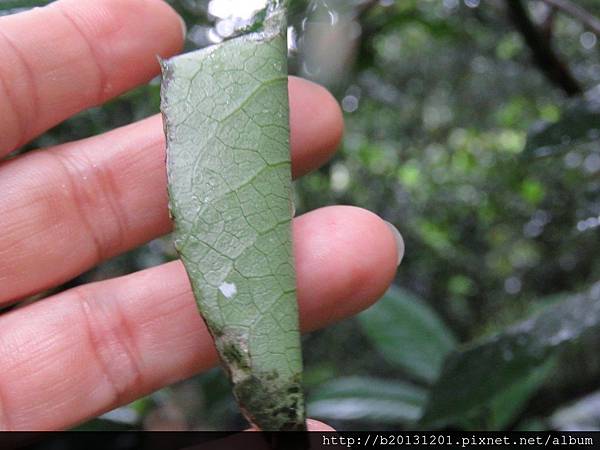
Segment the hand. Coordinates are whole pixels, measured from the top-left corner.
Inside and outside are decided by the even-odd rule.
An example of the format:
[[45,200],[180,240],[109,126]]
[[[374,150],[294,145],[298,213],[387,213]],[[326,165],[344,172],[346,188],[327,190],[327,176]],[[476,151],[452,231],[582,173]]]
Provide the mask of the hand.
[[[65,429],[160,388],[214,366],[217,360],[211,339],[198,314],[185,272],[178,261],[130,275],[77,287],[0,316],[0,429]],[[95,137],[29,153],[0,162],[0,306],[62,284],[95,265],[171,231],[166,195],[165,146],[161,118],[156,116]],[[159,71],[156,55],[167,57],[181,51],[183,38],[180,18],[161,0],[61,0],[46,7],[0,18],[0,158],[24,143],[77,112],[103,102],[156,76]],[[400,238],[377,216],[358,208],[337,206],[317,210],[295,219],[293,225],[302,329],[306,331],[321,327],[362,310],[381,296],[392,280],[403,249]],[[318,85],[290,77],[291,131],[294,177],[301,176],[328,160],[339,142],[343,126],[340,110],[331,95]]]

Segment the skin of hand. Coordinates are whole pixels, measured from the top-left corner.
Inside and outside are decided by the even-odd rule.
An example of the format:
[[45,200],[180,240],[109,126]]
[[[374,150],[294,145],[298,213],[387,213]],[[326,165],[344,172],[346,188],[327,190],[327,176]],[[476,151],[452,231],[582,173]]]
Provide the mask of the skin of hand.
[[[8,158],[8,153],[81,110],[100,104],[155,77],[160,71],[156,55],[166,58],[181,52],[185,30],[179,17],[163,0],[60,0],[48,6],[0,18],[0,231],[0,307],[57,286],[105,260],[171,231],[167,207],[164,133],[159,115],[94,137]],[[52,430],[68,428],[160,388],[213,367],[218,360],[209,335],[198,313],[183,266],[177,261],[114,279],[83,285],[0,315],[0,430]],[[403,254],[402,238],[373,213],[354,207],[338,206],[318,209],[294,219],[293,232],[302,330],[307,332],[357,313],[376,301],[390,285]],[[289,78],[293,175],[298,178],[330,159],[341,138],[344,123],[337,103],[325,89],[306,80]],[[327,426],[311,422],[312,430]]]

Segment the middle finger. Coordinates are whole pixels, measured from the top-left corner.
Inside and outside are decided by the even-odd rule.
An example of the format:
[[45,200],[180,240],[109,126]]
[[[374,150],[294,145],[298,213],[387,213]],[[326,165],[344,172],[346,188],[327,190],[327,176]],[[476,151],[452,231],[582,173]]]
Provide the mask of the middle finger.
[[[154,117],[96,137],[25,155],[0,166],[0,226],[2,233],[0,245],[0,304],[16,300],[64,282],[104,260],[128,250],[170,231],[171,227],[167,206],[164,135],[160,118]],[[326,90],[312,83],[298,79],[290,79],[292,163],[296,175],[316,167],[330,156],[340,139],[342,126],[341,114],[338,106]]]

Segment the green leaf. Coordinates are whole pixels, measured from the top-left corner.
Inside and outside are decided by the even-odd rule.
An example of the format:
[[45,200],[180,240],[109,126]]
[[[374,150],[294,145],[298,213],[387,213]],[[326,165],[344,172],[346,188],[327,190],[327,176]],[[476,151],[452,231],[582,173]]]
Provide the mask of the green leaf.
[[588,332],[600,330],[600,288],[596,287],[586,294],[574,296],[565,301],[547,308],[539,314],[499,334],[478,343],[474,343],[465,348],[450,355],[445,364],[440,378],[433,388],[423,420],[424,426],[454,423],[459,419],[489,405],[497,398],[504,395],[543,366],[556,357],[558,351],[568,345],[576,345]]
[[95,418],[85,423],[71,429],[70,431],[80,431],[84,432],[101,431],[105,432],[110,431],[116,432],[117,431],[139,431],[139,426],[127,423],[101,418]]
[[528,401],[542,385],[550,374],[555,368],[556,359],[549,359],[547,363],[535,369],[497,396],[490,402],[489,409],[485,412],[489,413],[487,429],[491,430],[498,430],[505,429],[523,409]]
[[50,4],[53,0],[0,0],[0,11],[10,10],[14,10],[30,8],[44,6]]
[[549,420],[553,429],[569,431],[600,431],[600,391],[596,391],[579,399],[572,404],[563,407],[553,413]]
[[170,208],[175,223],[174,242],[188,273],[199,309],[213,336],[223,364],[234,385],[234,393],[248,419],[263,430],[304,429],[305,423],[301,379],[302,370],[291,234],[291,172],[289,142],[285,8],[282,2],[272,0],[263,32],[246,35],[206,49],[176,57],[163,62],[162,108],[167,138],[167,162]]
[[420,417],[426,398],[425,390],[416,386],[406,383],[367,377],[349,377],[335,380],[323,386],[312,396],[308,406],[308,412],[311,417],[333,420],[353,420],[369,422],[376,424],[414,424]]
[[421,300],[403,289],[393,287],[384,296],[382,300],[359,316],[359,322],[366,335],[387,361],[402,368],[412,375],[427,382],[433,382],[437,377],[445,357],[455,347],[455,340],[451,333],[433,310]]
[[586,94],[586,98],[573,101],[564,111],[560,120],[554,123],[544,123],[535,127],[530,131],[523,155],[527,157],[543,157],[559,155],[578,147],[596,144],[600,141],[600,94],[593,92]]

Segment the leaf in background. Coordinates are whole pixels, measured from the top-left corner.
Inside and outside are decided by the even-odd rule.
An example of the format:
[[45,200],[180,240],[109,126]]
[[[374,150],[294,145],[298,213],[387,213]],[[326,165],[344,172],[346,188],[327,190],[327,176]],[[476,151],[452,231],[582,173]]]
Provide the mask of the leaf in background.
[[600,391],[597,391],[578,400],[574,403],[558,410],[550,418],[550,423],[553,429],[561,431],[600,431]]
[[0,0],[0,12],[2,12],[12,10],[18,11],[19,10],[43,6],[50,4],[53,0]]
[[399,366],[415,377],[430,383],[437,379],[440,370],[445,357],[455,347],[455,340],[451,333],[433,310],[424,302],[403,289],[392,287],[377,304],[358,316],[359,322],[366,335],[386,360],[395,365]]
[[302,370],[291,236],[291,176],[289,142],[285,8],[282,1],[272,0],[263,32],[245,35],[216,46],[163,61],[162,107],[167,138],[167,162],[171,213],[175,221],[174,242],[189,275],[199,308],[213,336],[222,361],[234,385],[234,393],[248,419],[262,430],[303,429],[305,424],[301,379]]
[[323,386],[313,394],[308,405],[308,411],[311,417],[334,420],[357,420],[371,422],[377,424],[414,424],[420,418],[426,398],[426,390],[407,383],[390,381],[367,377],[349,377],[335,380]]
[[578,146],[583,146],[600,143],[600,92],[589,91],[584,98],[573,101],[563,113],[561,119],[555,123],[544,123],[535,127],[531,130],[523,153],[525,157],[543,157],[563,154]]
[[555,357],[558,351],[568,345],[575,345],[589,332],[600,329],[600,285],[596,285],[589,293],[575,296],[559,304],[551,306],[538,315],[480,343],[475,343],[464,349],[451,354],[445,364],[440,378],[433,388],[424,416],[423,422],[425,426],[454,423],[459,419],[487,405],[530,376],[536,370]]
[[483,419],[487,419],[487,428],[492,431],[504,429],[509,426],[522,410],[530,399],[546,380],[555,368],[556,360],[551,358],[541,367],[537,368],[504,391],[490,402],[489,408],[486,412],[490,416]]
[[139,425],[133,424],[102,418],[96,418],[75,427],[69,431],[95,432],[100,431],[104,432],[129,431],[139,431]]

